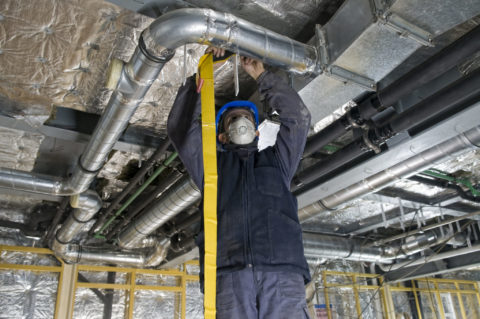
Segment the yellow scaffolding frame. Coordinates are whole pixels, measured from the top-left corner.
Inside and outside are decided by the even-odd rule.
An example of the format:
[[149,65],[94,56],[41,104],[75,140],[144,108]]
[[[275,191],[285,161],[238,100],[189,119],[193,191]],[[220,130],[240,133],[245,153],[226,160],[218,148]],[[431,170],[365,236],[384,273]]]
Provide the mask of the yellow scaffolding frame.
[[[4,263],[0,263],[0,270],[17,270],[37,272],[55,273],[59,273],[58,285],[57,290],[57,296],[61,295],[61,290],[63,279],[63,274],[64,264],[62,260],[57,258],[54,254],[50,249],[30,247],[0,245],[0,254],[3,252],[19,252],[36,254],[43,255],[52,255],[57,259],[61,266],[28,265],[18,264]],[[55,315],[54,319],[57,319],[58,310],[60,305],[59,299],[57,297],[55,307]]]
[[[323,292],[328,319],[333,319],[330,294],[329,290],[345,288],[352,289],[355,302],[355,308],[359,319],[363,317],[363,310],[360,302],[359,291],[364,290],[378,290],[380,296],[382,307],[382,311],[385,319],[395,319],[395,305],[393,304],[392,295],[397,292],[403,292],[412,293],[415,301],[416,309],[412,309],[412,312],[416,310],[418,318],[422,319],[422,310],[419,298],[419,294],[423,293],[428,295],[429,301],[429,305],[433,314],[437,308],[441,319],[445,319],[445,310],[441,294],[450,294],[450,297],[457,296],[459,308],[454,310],[459,313],[462,318],[468,318],[466,309],[473,311],[478,315],[480,312],[480,292],[478,283],[476,281],[448,279],[426,278],[411,280],[411,287],[405,287],[402,283],[392,284],[384,284],[383,277],[379,275],[373,274],[331,271],[322,271],[323,287]],[[472,296],[475,295],[477,301],[476,310],[465,306],[462,296]],[[351,283],[333,283],[329,282],[329,276],[337,276],[349,278]],[[379,285],[363,285],[359,283],[358,278],[371,279],[379,280]],[[440,285],[450,285],[456,287],[448,289],[440,288]],[[426,284],[428,288],[417,288],[417,284]],[[464,289],[460,285],[470,286]]]
[[[101,289],[126,290],[126,310],[125,317],[129,319],[133,319],[133,314],[135,298],[135,292],[141,290],[156,290],[176,292],[180,294],[180,318],[185,318],[186,314],[186,290],[187,282],[199,280],[198,275],[189,274],[187,270],[187,265],[198,265],[198,261],[190,261],[183,264],[183,270],[163,270],[141,269],[118,267],[86,265],[78,265],[74,271],[75,280],[74,287],[75,293],[71,299],[71,307],[74,307],[76,291],[80,288]],[[58,313],[61,290],[63,279],[63,274],[65,265],[61,259],[56,258],[54,254],[50,249],[42,248],[0,245],[0,254],[5,251],[10,252],[30,253],[34,254],[51,255],[55,257],[60,264],[59,266],[28,265],[8,263],[0,263],[0,270],[17,270],[48,273],[59,273],[58,285],[54,319],[58,319]],[[78,281],[78,272],[110,272],[123,273],[127,274],[127,283],[123,284],[107,283],[87,283]],[[177,286],[136,285],[136,279],[138,274],[142,274],[175,277],[179,279]],[[75,313],[72,310],[71,319]]]
[[[384,277],[374,274],[357,273],[351,272],[323,271],[321,275],[324,284],[323,291],[328,318],[333,319],[330,294],[329,290],[345,288],[352,289],[356,305],[351,305],[355,309],[358,318],[362,318],[362,306],[360,302],[360,292],[368,290],[378,290],[383,315],[385,319],[395,319],[395,306],[392,298],[392,294],[405,292],[413,294],[418,319],[427,319],[422,316],[422,304],[419,297],[423,293],[428,299],[428,306],[435,315],[437,310],[441,318],[446,318],[445,309],[441,296],[448,293],[453,300],[454,296],[458,301],[458,308],[453,309],[463,318],[471,318],[480,316],[480,292],[479,285],[476,281],[447,279],[426,278],[411,280],[411,287],[405,287],[404,283],[384,284]],[[186,312],[186,289],[188,281],[198,281],[198,275],[188,274],[187,265],[198,265],[198,261],[190,261],[183,264],[182,270],[158,270],[86,265],[78,265],[74,271],[75,280],[74,287],[75,293],[80,288],[126,290],[125,317],[129,319],[133,318],[133,313],[135,302],[135,292],[142,290],[157,290],[175,292],[179,294],[180,306],[175,308],[180,310],[180,318],[185,318]],[[29,265],[6,263],[0,263],[0,270],[19,270],[36,272],[59,273],[57,293],[57,298],[55,306],[55,319],[57,319],[62,285],[64,278],[64,269],[65,265],[62,260],[56,258],[50,249],[29,247],[0,245],[0,252],[17,252],[44,255],[53,255],[58,261],[60,266]],[[127,274],[126,282],[121,284],[111,283],[94,283],[78,282],[78,272],[114,272]],[[136,285],[137,276],[141,274],[177,277],[176,286]],[[331,276],[346,277],[350,279],[350,283],[333,283],[328,281]],[[364,284],[365,279],[378,280],[378,284]],[[72,310],[75,302],[75,295],[71,299]],[[452,287],[447,289],[441,287],[445,286]],[[464,298],[466,298],[468,304],[465,304]]]

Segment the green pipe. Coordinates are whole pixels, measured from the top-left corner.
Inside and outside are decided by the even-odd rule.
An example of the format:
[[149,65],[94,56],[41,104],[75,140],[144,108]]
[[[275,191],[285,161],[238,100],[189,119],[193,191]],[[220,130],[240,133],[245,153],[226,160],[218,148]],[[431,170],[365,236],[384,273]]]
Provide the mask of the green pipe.
[[121,215],[124,210],[144,191],[162,172],[178,155],[178,152],[173,152],[154,172],[136,192],[130,196],[126,202],[117,210],[113,216],[108,219],[106,223],[100,228],[100,230],[95,233],[94,238],[106,238],[100,234],[120,215]]
[[429,170],[423,171],[422,174],[429,176],[434,177],[458,184],[464,185],[466,187],[471,191],[472,195],[476,197],[480,195],[480,191],[478,191],[468,179],[457,179],[449,175],[445,172],[435,169],[431,169]]

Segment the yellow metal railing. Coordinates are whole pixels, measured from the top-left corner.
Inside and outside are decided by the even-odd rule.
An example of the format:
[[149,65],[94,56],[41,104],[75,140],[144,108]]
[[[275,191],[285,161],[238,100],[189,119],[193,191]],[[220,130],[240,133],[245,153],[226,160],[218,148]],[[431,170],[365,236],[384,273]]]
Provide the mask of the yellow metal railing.
[[[337,314],[340,307],[349,307],[348,312],[354,315],[343,315],[342,318],[365,318],[365,311],[374,304],[378,312],[376,318],[395,319],[399,312],[399,306],[394,304],[394,300],[397,294],[407,294],[407,299],[411,300],[410,309],[419,319],[442,318],[452,318],[451,310],[454,312],[454,318],[480,318],[480,292],[478,283],[474,281],[448,279],[424,278],[393,284],[384,284],[382,276],[371,274],[331,271],[322,271],[323,288],[316,292],[323,295],[327,313],[329,319],[336,319],[340,318]],[[187,265],[198,265],[198,261],[191,261],[184,264],[182,270],[156,270],[86,265],[76,265],[74,272],[74,293],[70,300],[72,309],[74,308],[75,296],[78,289],[104,289],[125,291],[125,318],[133,319],[135,302],[135,292],[145,290],[174,292],[176,305],[172,318],[186,318],[186,287],[188,281],[198,281],[198,275],[188,273]],[[0,245],[0,270],[12,270],[59,274],[54,319],[58,318],[58,311],[65,265],[62,261],[56,258],[51,250],[43,248],[38,248]],[[16,253],[50,255],[55,258],[57,265],[45,265],[9,263],[8,253]],[[126,279],[122,283],[80,282],[77,277],[80,272],[85,273],[112,272],[124,274]],[[175,285],[165,285],[137,284],[137,280],[144,275],[161,276],[168,278],[176,278]],[[340,297],[347,298],[351,303],[340,303]],[[366,291],[371,295],[366,299],[361,297]],[[70,317],[74,317],[73,310]],[[410,287],[404,286],[408,283]],[[346,290],[347,294],[342,295]]]
[[[0,263],[0,270],[19,270],[46,273],[59,273],[58,285],[57,290],[57,296],[61,295],[61,290],[63,278],[63,261],[55,257],[52,251],[50,249],[30,247],[16,246],[12,246],[0,245],[0,256],[3,256],[4,252],[15,252],[28,253],[42,255],[53,255],[58,262],[59,266],[32,265],[24,264]],[[60,305],[59,299],[57,297],[55,307],[55,314],[57,313]],[[57,314],[55,315],[55,319],[57,319]]]
[[[442,319],[453,318],[445,309],[447,300],[450,309],[454,312],[455,318],[480,318],[480,292],[478,283],[474,281],[464,280],[425,278],[409,281],[412,287],[406,287],[405,282],[393,284],[384,284],[382,276],[371,274],[328,271],[322,271],[323,293],[328,319],[341,318],[335,315],[338,309],[347,306],[349,311],[355,310],[356,316],[342,314],[343,317],[363,318],[364,312],[373,305],[374,298],[378,295],[380,299],[381,311],[384,319],[395,319],[399,312],[393,301],[392,297],[399,293],[411,294],[416,309],[411,309],[419,319],[427,319],[431,318]],[[332,299],[332,295],[338,294],[349,290],[348,297],[353,299],[355,304],[346,304],[343,297],[342,303]],[[358,293],[373,290],[374,294],[370,296],[370,300],[362,304]],[[368,283],[369,279],[371,283],[377,280],[378,284]],[[425,305],[431,313],[426,312]],[[450,288],[441,288],[448,285]],[[420,298],[426,301],[421,303]]]

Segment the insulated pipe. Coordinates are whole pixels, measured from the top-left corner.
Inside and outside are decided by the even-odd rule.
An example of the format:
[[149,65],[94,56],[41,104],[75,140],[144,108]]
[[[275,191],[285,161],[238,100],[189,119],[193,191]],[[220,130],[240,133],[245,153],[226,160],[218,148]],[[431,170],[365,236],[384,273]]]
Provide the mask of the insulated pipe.
[[320,179],[330,172],[352,161],[362,155],[370,151],[375,147],[380,150],[379,146],[392,136],[405,130],[410,130],[434,117],[444,113],[471,105],[480,100],[480,71],[477,71],[464,78],[458,80],[450,85],[412,107],[394,118],[387,124],[382,127],[369,130],[368,134],[358,138],[347,146],[327,157],[327,159],[319,162],[307,168],[300,172],[294,177],[291,188],[294,192],[301,187]]
[[111,240],[116,234],[134,218],[144,209],[149,205],[153,205],[156,198],[172,185],[176,183],[184,175],[176,170],[172,174],[168,176],[160,182],[156,189],[140,202],[135,205],[131,207],[127,214],[119,221],[117,223],[113,229],[108,232],[106,236],[105,236],[107,240]]
[[158,202],[129,225],[118,237],[118,245],[123,248],[129,249],[136,248],[142,239],[154,232],[158,228],[164,224],[170,219],[196,202],[201,196],[200,192],[193,182],[188,176],[184,176],[179,182],[171,187],[159,198]]
[[164,155],[166,151],[170,144],[170,140],[167,138],[155,152],[141,168],[129,182],[129,183],[123,190],[110,204],[104,212],[100,212],[101,217],[98,218],[94,226],[92,227],[91,234],[93,234],[93,230],[101,227],[105,222],[111,213],[117,208],[119,203],[137,186],[141,179],[145,176],[149,169],[153,167],[157,161],[159,161]]
[[463,255],[480,251],[480,245],[477,244],[472,246],[458,249],[453,249],[447,252],[440,253],[429,256],[423,256],[415,260],[411,261],[406,261],[389,265],[379,265],[383,272],[388,272],[400,269],[401,268],[411,267],[446,259]]
[[96,128],[71,177],[66,184],[64,188],[73,193],[79,193],[86,190],[104,164],[115,143],[116,143],[127,126],[131,118],[150,87],[158,76],[165,63],[169,61],[174,55],[173,51],[163,48],[157,50],[158,54],[154,56],[148,53],[142,45],[142,40],[140,40],[140,45],[135,51],[129,62],[125,65],[122,71],[116,88],[112,95],[104,112]]
[[239,18],[227,13],[221,13],[208,9],[198,9],[179,9],[163,15],[153,22],[144,32],[144,38],[149,52],[155,55],[164,48],[175,49],[187,43],[193,43],[206,44],[221,47],[242,55],[258,59],[270,65],[274,65],[292,72],[303,74],[316,72],[317,62],[317,52],[315,47],[296,41]]
[[381,263],[391,263],[396,259],[400,259],[417,253],[424,250],[429,247],[442,243],[450,237],[450,233],[440,234],[434,231],[430,231],[419,235],[406,238],[405,242],[399,245],[376,247],[356,239],[327,235],[305,232],[303,233],[304,253],[308,258],[347,259],[346,260]]
[[402,77],[387,87],[381,90],[377,93],[380,104],[387,107],[398,101],[407,94],[419,87],[431,81],[472,55],[480,51],[480,26],[477,27],[427,61]]
[[151,249],[147,252],[137,251],[115,251],[110,248],[81,246],[82,245],[70,244],[62,244],[58,242],[54,244],[53,249],[62,259],[68,263],[102,263],[113,264],[119,266],[126,266],[139,268],[148,267],[155,267],[165,260],[168,249],[170,246],[170,240],[164,239],[160,241],[157,241]]
[[[370,96],[357,104],[349,113],[344,115],[307,140],[303,157],[309,156],[345,133],[352,127],[352,122],[358,123],[369,119],[380,110],[393,104],[414,90],[438,77],[480,50],[480,26],[477,27],[432,57],[424,63],[418,66],[388,86],[378,91],[376,96]],[[347,119],[350,115],[351,120]]]
[[83,228],[85,224],[92,219],[95,214],[99,211],[102,205],[102,201],[96,192],[92,191],[88,191],[71,198],[70,204],[74,209],[62,226],[56,233],[56,239],[62,243],[69,243],[79,231]]
[[366,194],[377,191],[388,186],[401,178],[405,178],[424,170],[432,166],[437,163],[445,160],[449,157],[453,157],[466,151],[480,147],[480,125],[457,136],[435,146],[385,170],[380,172],[320,200],[299,210],[299,220],[303,222],[319,214],[324,211],[333,209],[339,205]]
[[[303,235],[304,255],[309,258],[346,259],[344,260],[371,262],[378,263],[392,263],[396,257],[394,253],[385,250],[379,247],[364,247],[360,241],[347,238],[304,232]],[[404,257],[403,255],[399,255],[398,258]]]

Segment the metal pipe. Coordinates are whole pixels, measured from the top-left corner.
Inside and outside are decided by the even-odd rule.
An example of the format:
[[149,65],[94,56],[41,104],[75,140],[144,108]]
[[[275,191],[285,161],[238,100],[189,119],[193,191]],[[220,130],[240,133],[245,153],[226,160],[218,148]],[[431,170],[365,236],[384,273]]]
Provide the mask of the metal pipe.
[[358,124],[363,121],[368,120],[380,110],[393,104],[416,89],[435,79],[480,50],[480,27],[477,27],[432,57],[424,63],[418,66],[388,86],[378,91],[376,95],[367,97],[361,101],[346,114],[326,127],[321,131],[309,138],[305,146],[304,157],[309,156],[345,133],[352,128],[352,120],[347,119],[349,116]]
[[480,26],[477,27],[421,65],[403,76],[401,78],[385,88],[380,90],[377,95],[382,106],[390,106],[415,89],[429,82],[455,66],[470,56],[480,51]]
[[111,240],[116,234],[144,209],[148,206],[152,204],[154,200],[168,188],[177,182],[184,175],[176,170],[172,174],[168,176],[160,182],[156,189],[140,202],[136,205],[131,208],[126,216],[113,227],[113,229],[108,232],[106,236],[105,236],[107,240]]
[[150,177],[137,189],[135,193],[131,195],[127,201],[115,212],[115,214],[108,219],[107,222],[102,225],[96,235],[98,235],[104,231],[117,217],[121,215],[126,208],[152,183],[174,159],[178,156],[178,152],[174,152],[166,159],[162,165],[158,167]]
[[[396,257],[394,252],[390,251],[387,251],[380,247],[366,247],[358,240],[334,236],[329,236],[320,234],[303,232],[304,255],[308,258],[346,259],[345,260],[370,262],[379,263],[392,263]],[[398,258],[404,257],[403,255],[399,255]]]
[[196,202],[201,197],[201,193],[193,182],[188,176],[184,176],[179,182],[171,187],[159,198],[158,202],[140,216],[127,227],[118,237],[118,245],[123,248],[135,248],[141,241],[145,237],[151,234],[158,228],[164,224],[170,219]]
[[[112,212],[120,203],[137,185],[140,181],[146,174],[151,167],[164,156],[165,153],[170,144],[170,140],[166,139],[161,145],[141,168],[129,182],[129,183],[116,198],[112,201],[108,207],[104,212],[100,212],[100,216],[97,220],[92,229],[96,229],[102,226],[105,222],[108,217]],[[92,232],[89,234],[93,234],[93,230]]]
[[373,242],[373,245],[378,246],[383,245],[389,242],[407,237],[418,233],[433,229],[453,223],[462,220],[470,218],[476,216],[480,214],[480,211],[476,211],[476,212],[453,218],[437,223],[418,228],[414,230],[399,234],[399,235],[394,236],[384,239],[378,240]]
[[446,158],[456,156],[470,149],[478,148],[480,144],[480,125],[414,156],[402,162],[332,194],[310,205],[303,208],[298,211],[300,221],[303,222],[319,214],[324,211],[333,209],[339,205],[366,194],[377,191],[393,183],[397,180],[415,174],[428,168],[439,162],[444,161]]
[[123,251],[114,250],[110,247],[91,247],[72,244],[63,244],[57,241],[54,243],[53,250],[68,263],[97,263],[112,264],[120,266],[127,266],[139,268],[146,267],[155,267],[165,260],[166,255],[170,245],[170,239],[164,239],[162,240],[155,240],[153,247],[147,250]]
[[459,108],[464,108],[471,105],[480,99],[480,71],[477,71],[457,81],[395,117],[387,124],[379,128],[369,130],[367,134],[358,138],[345,147],[329,156],[324,160],[317,163],[305,169],[297,174],[294,178],[291,187],[294,192],[303,186],[313,182],[318,181],[334,170],[357,159],[364,154],[376,149],[376,152],[380,152],[380,146],[391,137],[405,130],[413,129],[417,126],[425,123],[429,120],[440,114],[454,110],[459,112]]
[[[467,76],[456,81],[447,87],[443,89],[393,118],[386,126],[391,135],[406,130],[410,130],[444,112],[454,110],[459,107],[472,105],[480,100],[480,71],[477,70]],[[380,128],[382,132],[386,128]]]
[[88,191],[71,198],[70,204],[74,209],[74,210],[63,224],[61,228],[57,231],[55,240],[64,243],[70,242],[84,226],[87,222],[91,220],[100,209],[102,205],[102,201],[96,192],[92,191]]
[[143,34],[148,50],[155,55],[164,48],[175,49],[187,43],[195,43],[206,44],[221,47],[242,55],[262,60],[267,64],[277,66],[292,72],[304,74],[317,72],[317,52],[314,47],[291,39],[239,18],[227,13],[221,13],[206,9],[179,9],[163,15],[152,23]]
[[379,265],[383,272],[388,272],[400,269],[401,268],[417,266],[431,262],[442,260],[463,255],[480,251],[480,245],[478,244],[473,246],[458,249],[454,249],[447,252],[440,253],[429,256],[423,256],[415,260],[411,261],[406,261],[389,265]]

